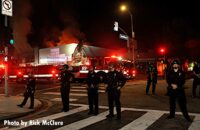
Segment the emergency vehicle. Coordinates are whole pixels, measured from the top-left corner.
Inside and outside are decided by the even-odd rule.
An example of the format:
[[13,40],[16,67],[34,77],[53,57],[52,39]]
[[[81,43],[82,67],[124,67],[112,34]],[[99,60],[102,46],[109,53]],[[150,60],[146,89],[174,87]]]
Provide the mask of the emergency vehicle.
[[16,69],[15,74],[17,74],[12,77],[13,76],[8,76],[11,78],[16,78],[16,82],[21,83],[19,82],[23,82],[28,76],[28,73],[31,72],[36,79],[41,79],[52,80],[56,79],[57,80],[59,73],[59,66],[53,65],[29,65],[25,64],[22,66],[20,66]]
[[73,80],[76,81],[84,81],[87,77],[88,71],[89,73],[89,68],[94,66],[96,67],[95,71],[102,77],[102,81],[108,71],[108,66],[110,62],[113,62],[119,66],[122,70],[125,76],[130,79],[130,78],[134,78],[136,76],[136,72],[133,68],[133,64],[129,61],[122,58],[119,53],[118,51],[118,54],[113,50],[108,49],[99,47],[84,45],[73,43],[72,44],[68,44],[60,46],[49,48],[40,49],[38,54],[39,54],[37,58],[39,62],[38,64],[26,64],[19,66],[16,70],[16,81],[19,82],[23,81],[27,76],[27,73],[31,71],[36,78],[39,79],[58,79],[60,70],[58,69],[64,64],[68,64],[73,74]]

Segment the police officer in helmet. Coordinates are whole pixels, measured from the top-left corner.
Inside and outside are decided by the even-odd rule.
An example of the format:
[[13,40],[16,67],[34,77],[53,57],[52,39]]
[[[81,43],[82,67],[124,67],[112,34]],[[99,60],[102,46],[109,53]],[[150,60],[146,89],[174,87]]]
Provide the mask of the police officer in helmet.
[[157,67],[154,67],[156,66],[152,63],[150,63],[147,70],[147,79],[146,94],[150,93],[149,92],[149,90],[151,83],[152,85],[152,94],[155,94],[155,92],[157,81]]
[[29,72],[28,74],[28,78],[25,80],[27,81],[26,84],[26,90],[24,94],[24,99],[22,103],[17,106],[22,107],[26,104],[26,103],[29,97],[30,97],[30,105],[29,109],[33,109],[34,107],[34,96],[35,90],[36,80],[32,73],[33,72]]
[[111,63],[109,66],[109,72],[107,73],[106,80],[107,87],[106,90],[108,95],[108,99],[109,113],[109,114],[105,117],[110,118],[114,117],[113,108],[114,110],[114,102],[116,106],[117,115],[117,119],[121,119],[121,110],[120,93],[121,93],[120,90],[125,84],[126,83],[126,79],[122,73],[118,71],[116,71],[116,65]]
[[[91,114],[98,115],[99,111],[98,102],[98,87],[100,86],[98,86],[100,82],[100,78],[96,72],[95,71],[95,66],[93,66],[88,69],[90,69],[87,77],[87,81],[88,89],[87,87],[88,92],[88,96],[89,110],[88,114],[90,115]],[[93,108],[94,106],[94,110]]]
[[186,120],[191,121],[190,117],[189,117],[186,105],[186,97],[183,85],[185,84],[185,74],[182,70],[180,65],[180,61],[178,60],[174,60],[172,63],[172,70],[168,73],[167,77],[167,81],[169,88],[169,93],[170,111],[170,115],[166,118],[169,119],[173,118],[175,117],[176,101],[177,100],[184,117],[185,117]]
[[69,66],[66,64],[64,65],[63,65],[61,69],[59,70],[61,70],[60,74],[61,82],[61,89],[60,87],[61,96],[63,107],[62,111],[65,112],[69,111],[69,99],[70,87],[70,83],[72,79],[73,75],[69,70]]

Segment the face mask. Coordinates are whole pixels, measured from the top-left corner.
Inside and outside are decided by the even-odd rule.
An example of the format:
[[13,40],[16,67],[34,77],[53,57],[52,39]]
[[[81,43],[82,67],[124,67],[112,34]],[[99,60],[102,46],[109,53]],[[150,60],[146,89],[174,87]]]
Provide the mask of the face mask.
[[178,72],[178,68],[173,70],[175,71],[173,72]]

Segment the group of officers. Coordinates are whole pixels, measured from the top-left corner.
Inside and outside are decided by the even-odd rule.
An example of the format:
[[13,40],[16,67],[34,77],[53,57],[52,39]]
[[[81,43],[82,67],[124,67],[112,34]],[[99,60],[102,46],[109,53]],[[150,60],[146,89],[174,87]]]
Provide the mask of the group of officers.
[[[102,79],[107,85],[106,90],[108,99],[109,113],[106,117],[109,118],[115,117],[113,112],[114,108],[114,102],[116,106],[117,118],[115,119],[121,119],[121,113],[120,92],[121,88],[125,85],[126,79],[123,74],[119,66],[117,66],[114,64],[109,64],[109,72],[105,75],[100,75],[95,72],[95,67],[91,67],[88,74],[87,81],[87,86],[89,110],[88,114],[91,115],[91,114],[98,115],[99,111],[98,95],[98,91],[99,85]],[[177,100],[181,110],[186,120],[191,121],[190,117],[189,117],[186,105],[186,97],[184,89],[185,79],[185,74],[181,67],[180,60],[174,60],[170,66],[171,66],[167,73],[166,79],[168,86],[167,92],[169,97],[170,109],[170,115],[166,118],[170,119],[175,117],[176,100]],[[60,75],[61,85],[60,89],[62,102],[63,103],[63,107],[62,111],[65,112],[69,111],[69,103],[70,83],[73,79],[73,75],[69,69],[69,65],[63,65]],[[34,105],[35,82],[35,78],[30,72],[27,79],[26,90],[24,94],[24,99],[21,104],[17,105],[22,108],[26,103],[30,96],[31,101],[29,109],[33,109]],[[146,94],[148,94],[151,83],[152,85],[152,94],[155,94],[155,90],[157,81],[157,69],[154,64],[150,64],[149,68],[147,70],[147,79]],[[200,85],[200,58],[194,67],[193,71],[194,75],[193,86],[193,92],[192,90],[193,97],[196,97],[196,91],[197,85]]]
[[[121,112],[120,93],[120,89],[125,85],[126,81],[126,79],[120,69],[117,69],[115,64],[110,64],[109,67],[109,72],[105,75],[99,75],[99,74],[95,72],[95,67],[91,67],[88,74],[87,79],[87,88],[88,98],[89,110],[88,114],[91,115],[91,114],[98,115],[99,111],[99,105],[98,101],[99,101],[98,97],[99,97],[98,93],[99,85],[102,79],[107,85],[106,91],[108,95],[108,98],[109,114],[105,117],[110,118],[114,117],[114,102],[116,106],[117,116],[116,120],[117,119],[121,119]],[[70,83],[72,78],[72,73],[69,71],[68,70],[69,66],[65,64],[61,70],[61,96],[63,104],[63,111],[65,112],[69,110],[69,99]]]
[[[185,80],[185,74],[181,67],[180,61],[178,60],[174,60],[171,64],[169,69],[166,74],[166,80],[168,85],[167,88],[167,94],[169,97],[170,109],[170,113],[167,119],[175,118],[176,100],[177,100],[184,117],[187,121],[191,121],[190,117],[187,110],[186,103],[186,97],[184,89]],[[109,64],[109,71],[104,77],[103,75],[104,80],[107,85],[106,90],[108,99],[109,113],[109,114],[105,117],[110,118],[114,117],[113,108],[114,110],[114,102],[116,106],[117,118],[115,119],[121,119],[121,113],[120,92],[121,88],[125,85],[126,81],[126,79],[123,74],[119,67],[113,64]],[[95,67],[91,67],[87,78],[87,86],[89,110],[88,114],[90,115],[91,114],[98,115],[99,111],[98,104],[98,90],[100,81],[102,77],[95,72]],[[70,78],[72,75],[68,70],[67,72],[68,67],[69,66],[65,65],[63,71],[61,71],[61,95],[63,103],[63,111],[68,111],[69,109],[69,96]],[[152,83],[152,94],[155,94],[155,92],[157,81],[157,69],[155,65],[154,64],[150,64],[147,70],[147,79],[146,94],[149,94],[149,90]],[[194,75],[195,75],[193,83],[193,95],[195,98],[196,94],[196,89],[198,84],[199,86],[200,82],[200,60],[198,60],[197,64],[194,68]]]
[[[186,105],[187,101],[186,102],[186,97],[184,88],[185,80],[186,80],[184,71],[183,71],[179,60],[175,59],[167,68],[166,73],[166,80],[168,85],[167,88],[167,94],[165,95],[169,96],[170,110],[170,115],[166,118],[170,119],[175,117],[176,100],[177,100],[184,117],[185,117],[186,120],[191,121],[190,117],[189,117]],[[155,94],[155,90],[157,82],[157,69],[155,65],[151,63],[147,69],[147,79],[146,94],[148,95],[151,84],[152,84],[152,94]],[[200,85],[200,58],[195,65],[193,69],[193,80],[192,91],[192,95],[195,99],[196,95],[197,86]]]

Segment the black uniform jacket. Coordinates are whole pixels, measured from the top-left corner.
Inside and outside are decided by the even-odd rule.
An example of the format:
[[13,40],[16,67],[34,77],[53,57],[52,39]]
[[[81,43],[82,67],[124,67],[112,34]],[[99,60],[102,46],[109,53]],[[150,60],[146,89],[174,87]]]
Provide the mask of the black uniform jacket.
[[34,93],[35,91],[35,83],[36,85],[35,81],[36,82],[34,77],[29,77],[27,78],[27,82],[26,86],[27,84],[26,89],[28,93]]
[[185,83],[185,73],[183,71],[179,70],[177,71],[179,72],[175,72],[172,70],[168,73],[167,78],[168,87],[171,88],[173,87],[170,85],[175,84],[177,85],[177,90],[183,90],[184,89],[183,86]]
[[97,86],[100,82],[100,78],[98,74],[97,73],[93,71],[89,71],[87,78],[87,84],[90,89],[91,86],[96,87],[97,87]]
[[123,87],[124,86],[126,82],[126,78],[124,76],[122,72],[115,71],[111,71],[107,73],[106,82],[106,84],[108,84],[107,90],[108,90],[119,87]]

